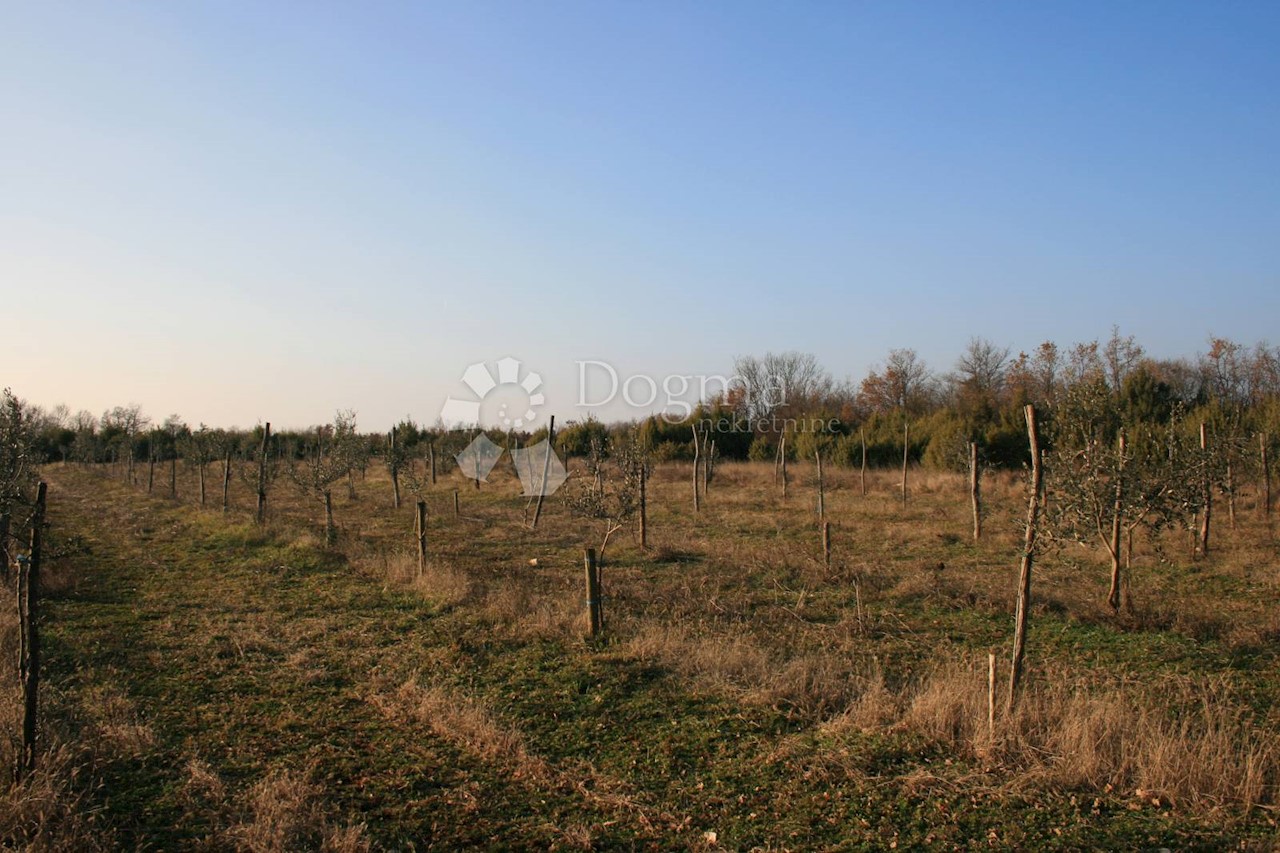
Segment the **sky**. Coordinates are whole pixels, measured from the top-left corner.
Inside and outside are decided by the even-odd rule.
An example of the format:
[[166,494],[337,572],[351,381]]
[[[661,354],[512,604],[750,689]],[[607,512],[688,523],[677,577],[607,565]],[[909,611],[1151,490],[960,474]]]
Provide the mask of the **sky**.
[[100,411],[134,401],[157,421],[175,412],[192,424],[309,426],[350,408],[368,430],[408,417],[431,424],[449,399],[476,399],[463,377],[469,365],[515,359],[518,380],[537,373],[540,417],[644,414],[605,400],[613,386],[604,362],[641,403],[669,377],[729,374],[736,356],[790,350],[813,353],[836,378],[860,379],[894,347],[911,347],[942,373],[974,335],[1020,350],[1107,337],[1114,324],[1156,356],[1195,355],[1213,334],[1248,343],[1280,340],[1280,5],[1273,2],[628,2],[282,3],[276,2],[0,3],[0,383],[34,403]]

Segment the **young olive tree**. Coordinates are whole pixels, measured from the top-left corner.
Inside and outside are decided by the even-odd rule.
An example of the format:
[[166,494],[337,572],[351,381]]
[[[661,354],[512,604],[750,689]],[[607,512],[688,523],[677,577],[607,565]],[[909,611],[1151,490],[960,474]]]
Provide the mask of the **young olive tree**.
[[218,431],[210,430],[203,422],[196,431],[189,431],[178,442],[182,455],[188,463],[196,467],[198,474],[200,507],[205,507],[207,501],[206,472],[208,465],[221,457],[223,450],[221,437]]
[[1123,551],[1123,542],[1140,526],[1156,533],[1170,525],[1177,524],[1194,512],[1200,499],[1201,456],[1179,429],[1180,413],[1165,424],[1125,423],[1117,398],[1100,378],[1078,383],[1065,392],[1052,413],[1052,450],[1045,455],[1048,527],[1056,536],[1081,542],[1100,541],[1110,558],[1110,584],[1106,601],[1114,611],[1131,606],[1127,581],[1121,570],[1131,568],[1131,558]]
[[37,481],[37,466],[41,461],[35,443],[35,436],[30,414],[26,406],[6,388],[0,397],[0,577],[7,581],[12,553],[13,520],[24,510],[34,505],[34,497]]
[[651,471],[645,446],[634,430],[623,439],[608,439],[592,434],[581,474],[566,498],[570,512],[577,517],[601,521],[604,532],[598,554],[601,564],[611,537],[633,519],[640,508],[642,482]]
[[332,488],[334,484],[349,476],[367,450],[367,444],[356,431],[356,417],[354,411],[338,411],[332,424],[315,427],[315,445],[304,449],[300,459],[291,458],[288,469],[290,478],[304,495],[316,500],[324,507],[325,544],[331,545],[337,540],[332,503]]

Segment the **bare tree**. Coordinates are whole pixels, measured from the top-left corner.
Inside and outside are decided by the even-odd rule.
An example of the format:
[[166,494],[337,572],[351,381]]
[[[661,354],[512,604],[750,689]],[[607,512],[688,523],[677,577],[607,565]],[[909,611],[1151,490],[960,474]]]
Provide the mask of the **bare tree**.
[[812,354],[790,351],[782,353],[766,353],[763,357],[743,356],[734,360],[734,379],[729,394],[741,414],[755,424],[785,414],[805,411],[833,388],[832,378]]
[[1125,380],[1141,361],[1144,354],[1143,348],[1137,344],[1133,335],[1121,337],[1118,326],[1113,325],[1111,335],[1101,351],[1108,383],[1113,391],[1117,393],[1123,388]]
[[124,452],[126,462],[125,477],[130,483],[136,482],[134,467],[134,454],[138,438],[151,422],[142,412],[140,405],[135,403],[127,406],[118,406],[103,413],[100,423],[101,433],[118,435],[116,443],[118,452]]
[[905,507],[908,493],[907,472],[909,457],[909,426],[911,415],[923,408],[929,397],[931,373],[913,349],[895,349],[890,351],[882,370],[874,370],[863,380],[858,397],[866,407],[872,410],[885,412],[900,411],[903,427],[902,502]]

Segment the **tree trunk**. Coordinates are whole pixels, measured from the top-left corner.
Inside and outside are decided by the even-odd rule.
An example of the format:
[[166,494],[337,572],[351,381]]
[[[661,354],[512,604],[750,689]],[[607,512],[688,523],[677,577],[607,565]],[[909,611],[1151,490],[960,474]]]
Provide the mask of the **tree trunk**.
[[1200,446],[1205,465],[1205,470],[1202,485],[1202,507],[1199,534],[1199,548],[1201,556],[1208,556],[1210,540],[1212,503],[1211,477],[1208,465],[1208,453],[1209,445],[1207,428],[1205,423],[1201,421],[1199,434]]
[[975,542],[980,540],[981,534],[981,506],[980,483],[980,470],[978,454],[978,447],[976,442],[970,442],[969,449],[970,485],[970,491],[973,519],[973,537]]
[[270,435],[270,423],[266,422],[259,457],[259,465],[257,495],[256,520],[259,525],[264,524],[266,517],[267,495],[266,487],[267,479],[267,457]]
[[1024,546],[1021,560],[1017,596],[1014,645],[1006,710],[1012,711],[1015,703],[1021,678],[1025,653],[1026,629],[1029,615],[1032,571],[1042,488],[1042,468],[1035,408],[1028,403],[1025,410],[1032,461],[1032,480],[1024,539]]
[[586,549],[584,557],[588,615],[588,633],[591,638],[599,634],[603,626],[599,570],[594,549]]
[[1110,535],[1107,546],[1111,561],[1111,583],[1107,601],[1113,611],[1118,613],[1121,601],[1121,538],[1124,509],[1124,480],[1126,445],[1126,435],[1122,429],[1118,438],[1118,458],[1116,471],[1114,500],[1112,512]]
[[10,517],[8,513],[0,513],[0,581],[6,585],[9,583],[11,562],[9,545]]
[[46,483],[40,482],[37,487],[36,504],[32,515],[28,557],[25,566],[20,567],[18,589],[19,631],[19,673],[22,714],[22,736],[21,749],[15,769],[15,779],[21,781],[35,770],[40,663],[39,620],[40,574],[42,550],[42,539],[46,500]]
[[348,500],[355,500],[357,497],[357,493],[354,480],[354,469],[348,469],[347,474],[348,496]]

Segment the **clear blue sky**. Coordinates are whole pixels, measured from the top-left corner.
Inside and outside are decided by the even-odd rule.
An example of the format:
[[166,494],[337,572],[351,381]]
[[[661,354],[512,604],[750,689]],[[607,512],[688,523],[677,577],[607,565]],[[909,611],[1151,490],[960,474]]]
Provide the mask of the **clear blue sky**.
[[1210,333],[1249,342],[1280,337],[1280,3],[643,2],[273,3],[0,3],[0,288],[6,321],[0,345],[0,381],[34,402],[101,409],[135,400],[157,419],[176,411],[195,423],[308,425],[353,407],[369,429],[406,414],[430,423],[468,363],[513,355],[542,373],[554,412],[573,417],[577,359],[608,359],[624,373],[723,373],[735,355],[793,348],[813,352],[838,377],[860,377],[892,347],[914,346],[934,369],[948,369],[970,335],[1021,348],[1105,337],[1114,322],[1157,355],[1194,355]]

